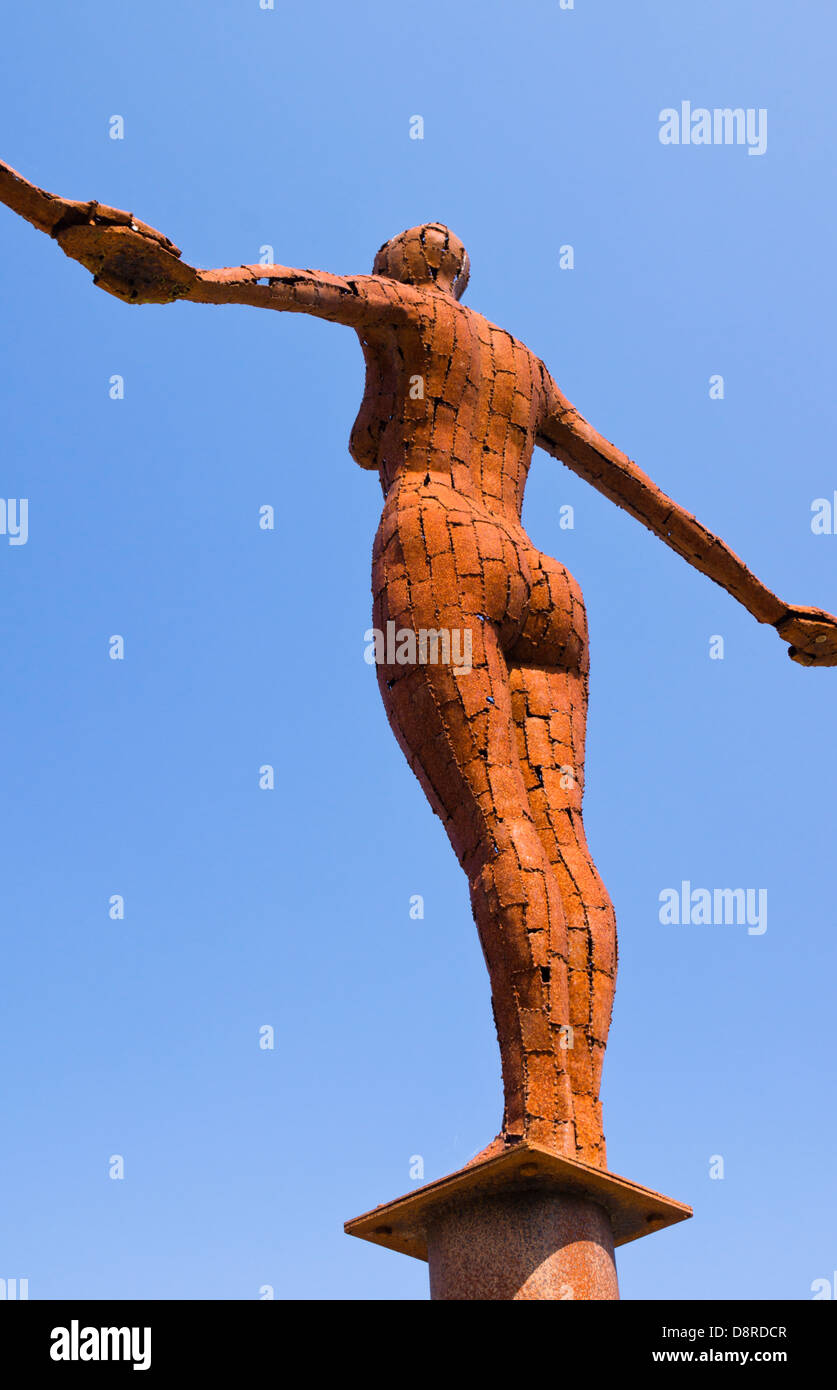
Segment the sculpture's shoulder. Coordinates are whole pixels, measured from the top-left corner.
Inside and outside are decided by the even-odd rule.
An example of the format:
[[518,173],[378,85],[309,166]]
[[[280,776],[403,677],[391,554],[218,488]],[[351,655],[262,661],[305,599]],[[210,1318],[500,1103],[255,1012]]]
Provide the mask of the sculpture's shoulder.
[[471,333],[479,340],[484,365],[490,374],[509,374],[513,379],[515,392],[525,399],[540,402],[544,399],[548,373],[541,359],[520,339],[507,329],[500,326],[483,315],[462,305],[464,313],[470,316]]
[[473,331],[478,334],[481,340],[495,349],[506,353],[513,352],[518,361],[529,363],[533,371],[540,372],[545,369],[541,360],[526,344],[509,330],[495,323],[482,314],[465,305],[458,306],[458,308],[469,317]]

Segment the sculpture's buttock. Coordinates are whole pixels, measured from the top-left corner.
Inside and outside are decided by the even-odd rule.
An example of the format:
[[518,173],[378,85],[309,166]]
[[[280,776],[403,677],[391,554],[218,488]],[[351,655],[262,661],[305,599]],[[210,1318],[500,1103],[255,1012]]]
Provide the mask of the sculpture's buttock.
[[536,550],[520,524],[494,512],[434,477],[426,482],[416,474],[406,474],[390,489],[375,541],[373,556],[373,584],[377,624],[389,620],[418,628],[457,627],[466,619],[493,623],[509,663],[586,671],[588,659],[586,615],[580,588],[565,566]]

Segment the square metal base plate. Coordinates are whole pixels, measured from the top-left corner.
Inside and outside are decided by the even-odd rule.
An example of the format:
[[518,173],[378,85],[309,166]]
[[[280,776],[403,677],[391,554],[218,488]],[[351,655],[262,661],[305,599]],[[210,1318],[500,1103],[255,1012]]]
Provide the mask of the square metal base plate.
[[610,1217],[616,1247],[691,1217],[693,1208],[622,1177],[550,1151],[525,1140],[510,1146],[508,1151],[466,1167],[344,1223],[346,1233],[419,1259],[427,1260],[426,1230],[442,1208],[506,1190],[549,1190],[583,1196],[605,1208]]

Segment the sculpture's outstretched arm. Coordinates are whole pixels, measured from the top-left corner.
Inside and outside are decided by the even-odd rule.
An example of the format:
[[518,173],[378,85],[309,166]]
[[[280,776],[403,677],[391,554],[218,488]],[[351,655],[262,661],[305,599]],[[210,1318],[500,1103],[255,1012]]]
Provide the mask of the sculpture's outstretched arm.
[[325,272],[295,269],[274,265],[253,265],[201,271],[180,260],[180,249],[164,235],[127,212],[94,202],[81,203],[61,198],[31,184],[14,170],[0,161],[0,201],[57,240],[63,251],[93,273],[96,285],[128,303],[167,303],[177,299],[213,304],[240,304],[310,314],[359,329],[379,323],[403,320],[411,313],[411,287],[377,276],[338,277]]
[[285,311],[306,313],[356,328],[370,327],[377,323],[405,321],[411,314],[411,299],[416,297],[410,287],[382,277],[361,275],[346,278],[321,271],[258,264],[210,270],[196,270],[196,285],[183,296],[191,302],[218,304],[242,304]]
[[542,364],[544,407],[536,442],[648,528],[699,571],[727,590],[760,622],[772,625],[790,645],[789,656],[802,665],[837,665],[837,618],[822,610],[785,604],[751,573],[742,560],[699,521],[665,494],[636,464],[591,427],[562,394]]

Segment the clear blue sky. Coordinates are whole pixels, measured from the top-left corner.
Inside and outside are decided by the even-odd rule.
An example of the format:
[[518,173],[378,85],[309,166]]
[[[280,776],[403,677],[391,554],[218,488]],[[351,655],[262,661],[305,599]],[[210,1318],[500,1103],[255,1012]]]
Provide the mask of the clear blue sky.
[[[31,1297],[255,1298],[268,1283],[279,1298],[426,1298],[426,1266],[343,1236],[342,1221],[410,1189],[410,1157],[422,1155],[428,1180],[458,1167],[498,1131],[502,1098],[487,979],[460,869],[390,733],[362,646],[370,615],[369,555],[382,500],[376,478],[354,467],[345,447],[362,388],[362,355],[350,329],[242,308],[128,307],[105,295],[47,239],[1,208],[4,437],[0,494],[30,500],[27,545],[0,545],[3,592],[3,1100],[1,1277],[28,1277]],[[409,225],[440,218],[464,239],[473,260],[467,303],[530,344],[584,415],[730,544],[783,599],[837,609],[837,536],[811,534],[811,502],[837,489],[835,452],[833,7],[716,0],[559,1],[340,5],[328,0],[261,11],[257,0],[42,3],[5,16],[0,156],[45,188],[134,210],[203,267],[255,261],[266,244],[283,264],[365,273],[379,244]],[[586,592],[593,648],[586,827],[620,924],[620,974],[603,1093],[611,1169],[695,1206],[694,1221],[623,1249],[618,1265],[625,1298],[804,1298],[837,1268],[834,1203],[836,673],[793,666],[777,636],[558,463],[536,456],[523,518],[535,543],[567,563]],[[768,110],[768,149],[661,146],[658,113],[679,103]],[[659,924],[659,893],[681,881],[768,890],[768,928]],[[125,921],[109,920],[110,895],[125,895]],[[125,636],[125,661],[108,659],[110,635]],[[276,507],[276,530],[258,529],[262,504]],[[276,767],[275,791],[258,789],[263,763]],[[711,375],[724,375],[726,399],[709,399]],[[575,246],[575,270],[558,269],[563,244]],[[410,895],[424,895],[424,920],[409,918]],[[113,114],[125,117],[125,140],[108,138]],[[263,1024],[275,1027],[275,1050],[258,1048]],[[111,375],[124,376],[125,399],[108,398]],[[711,636],[725,637],[725,659],[709,660]],[[107,1176],[113,1154],[124,1155],[124,1181]],[[558,527],[563,504],[575,507],[575,530]],[[414,114],[425,117],[424,141],[408,138]],[[711,1156],[724,1157],[724,1180],[709,1179]]]

